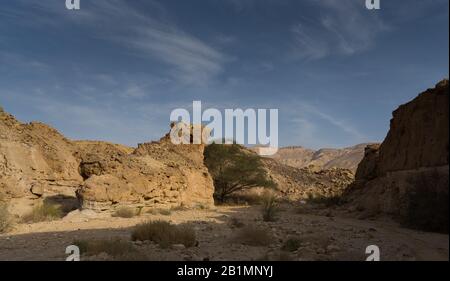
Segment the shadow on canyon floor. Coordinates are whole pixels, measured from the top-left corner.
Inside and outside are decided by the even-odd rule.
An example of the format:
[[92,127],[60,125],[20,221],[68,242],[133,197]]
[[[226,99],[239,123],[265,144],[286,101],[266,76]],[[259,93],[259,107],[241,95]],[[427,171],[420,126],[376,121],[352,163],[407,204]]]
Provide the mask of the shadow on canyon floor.
[[[448,260],[448,235],[422,232],[401,228],[394,223],[379,220],[369,221],[341,217],[332,211],[326,215],[318,215],[314,213],[299,212],[297,207],[290,205],[283,205],[280,211],[278,220],[273,222],[264,222],[261,217],[260,206],[220,206],[210,210],[192,210],[174,211],[169,215],[159,215],[148,214],[128,219],[106,216],[94,218],[76,217],[57,221],[18,225],[11,233],[0,236],[0,260],[64,260],[68,256],[65,252],[67,246],[71,245],[76,241],[120,240],[130,244],[137,253],[118,257],[102,254],[91,256],[82,255],[82,260],[153,260],[157,261],[172,260],[298,260],[366,260],[365,248],[370,245],[376,245],[381,249],[381,260]],[[178,247],[172,248],[162,248],[155,243],[131,241],[131,235],[135,225],[146,221],[163,220],[179,225],[191,227],[196,233],[197,245],[189,248]],[[294,248],[285,246],[293,240],[297,241]]]

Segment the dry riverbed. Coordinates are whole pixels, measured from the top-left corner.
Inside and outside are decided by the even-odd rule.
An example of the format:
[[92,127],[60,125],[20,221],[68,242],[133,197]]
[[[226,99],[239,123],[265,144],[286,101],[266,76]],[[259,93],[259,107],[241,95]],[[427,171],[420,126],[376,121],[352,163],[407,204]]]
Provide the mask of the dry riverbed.
[[[108,213],[99,214],[88,211],[74,211],[61,220],[28,224],[16,224],[10,232],[0,235],[0,260],[66,260],[66,247],[79,240],[88,241],[118,240],[128,243],[134,251],[130,254],[116,257],[103,253],[87,256],[82,254],[81,260],[110,260],[114,259],[137,260],[208,260],[212,261],[229,260],[365,260],[367,256],[365,252],[368,245],[375,245],[379,247],[381,260],[448,260],[449,239],[448,235],[422,232],[399,227],[396,223],[380,220],[360,220],[343,215],[334,210],[320,210],[308,208],[301,210],[294,205],[282,205],[276,222],[263,222],[259,206],[221,206],[208,210],[174,210],[165,214],[145,214],[131,218],[117,218]],[[174,245],[164,249],[154,242],[144,241],[131,241],[131,234],[135,226],[140,223],[155,220],[168,221],[176,225],[190,226],[196,232],[196,245],[187,248],[182,245]]]

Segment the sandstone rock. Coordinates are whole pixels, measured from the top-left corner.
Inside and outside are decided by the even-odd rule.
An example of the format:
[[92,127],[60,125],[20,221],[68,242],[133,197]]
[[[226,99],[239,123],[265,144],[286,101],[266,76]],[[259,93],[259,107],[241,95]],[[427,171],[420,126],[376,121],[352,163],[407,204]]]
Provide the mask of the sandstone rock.
[[81,184],[82,178],[78,172],[78,160],[73,156],[74,147],[73,143],[68,140],[51,127],[43,124],[34,122],[27,124],[23,124],[16,120],[13,116],[3,111],[0,114],[0,195],[13,202],[11,212],[17,215],[21,210],[14,209],[14,206],[23,206],[23,204],[15,204],[15,200],[21,200],[24,198],[34,199],[38,197],[50,197],[56,195],[64,195],[74,197],[76,188]]
[[365,149],[364,157],[360,163],[359,163],[355,176],[355,180],[360,180],[364,181],[372,179],[376,177],[377,177],[377,168],[379,155],[379,151],[380,145],[378,144],[371,144],[373,145],[368,145]]
[[171,143],[168,134],[158,142],[141,144],[133,151],[129,153],[121,148],[109,145],[101,147],[86,143],[78,155],[81,159],[80,170],[85,180],[83,186],[76,192],[84,208],[95,209],[110,209],[114,204],[127,205],[133,205],[141,207],[160,207],[191,206],[200,205],[209,206],[213,205],[213,183],[207,169],[203,164],[203,145],[175,145]]
[[449,164],[448,160],[449,146],[449,80],[444,80],[431,89],[427,90],[410,102],[401,106],[394,111],[388,135],[380,146],[371,146],[366,149],[365,157],[361,162],[357,170],[355,182],[349,190],[346,196],[354,205],[363,206],[366,212],[375,213],[382,213],[391,215],[407,225],[427,230],[448,232],[448,204]]
[[2,110],[0,114],[0,197],[10,201],[11,213],[19,215],[34,206],[33,201],[39,197],[43,200],[57,198],[79,199],[81,206],[86,209],[105,210],[115,205],[133,205],[137,207],[164,207],[201,205],[210,207],[213,203],[213,183],[207,169],[203,164],[203,145],[173,145],[167,135],[157,142],[140,144],[136,149],[120,145],[96,141],[72,141],[65,138],[54,129],[41,123],[22,124],[13,117]]

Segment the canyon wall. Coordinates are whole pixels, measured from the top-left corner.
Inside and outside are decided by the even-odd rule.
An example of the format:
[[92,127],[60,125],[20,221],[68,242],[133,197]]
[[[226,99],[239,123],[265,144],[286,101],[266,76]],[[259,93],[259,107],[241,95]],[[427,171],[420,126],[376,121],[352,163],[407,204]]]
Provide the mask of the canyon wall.
[[448,160],[449,144],[449,97],[448,80],[443,80],[432,89],[428,89],[413,100],[401,106],[393,112],[389,133],[381,145],[371,145],[366,148],[364,157],[358,167],[355,178],[355,182],[348,192],[347,197],[358,203],[360,208],[372,213],[386,213],[392,215],[406,225],[427,230],[448,232],[448,202],[449,164]]

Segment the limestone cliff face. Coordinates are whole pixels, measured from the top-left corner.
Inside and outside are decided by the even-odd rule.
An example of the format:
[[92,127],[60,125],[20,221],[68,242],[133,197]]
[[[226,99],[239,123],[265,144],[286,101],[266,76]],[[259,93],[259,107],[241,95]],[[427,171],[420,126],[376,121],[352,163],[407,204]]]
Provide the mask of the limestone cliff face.
[[0,110],[0,195],[6,198],[37,197],[47,194],[51,195],[55,193],[67,195],[73,193],[76,188],[81,184],[82,178],[78,172],[78,160],[73,156],[74,145],[55,130],[46,125],[39,123],[22,124],[12,116]]
[[448,80],[444,80],[431,89],[426,91],[410,102],[399,107],[393,114],[388,135],[380,146],[371,146],[366,148],[365,156],[359,165],[356,173],[355,182],[349,196],[370,212],[380,212],[392,214],[406,224],[428,230],[448,231],[448,190],[449,168],[448,164],[449,142],[449,95]]
[[32,208],[37,201],[53,198],[72,198],[71,202],[76,201],[76,195],[84,208],[89,208],[101,210],[123,205],[133,205],[141,207],[169,207],[183,205],[213,205],[213,183],[207,169],[203,164],[203,145],[172,145],[167,135],[158,142],[142,144],[136,149],[104,142],[88,141],[72,141],[67,139],[51,127],[40,123],[23,124],[10,115],[0,109],[0,197],[9,201],[13,213],[20,215]]
[[206,168],[203,164],[203,145],[173,145],[168,138],[164,137],[158,142],[140,144],[137,149],[129,153],[117,146],[94,143],[84,143],[79,151],[81,175],[86,179],[82,186],[77,192],[84,208],[99,209],[107,209],[117,204],[124,205],[130,205],[138,207],[171,207],[183,205],[188,206],[203,205],[208,206],[213,205],[213,182]]

